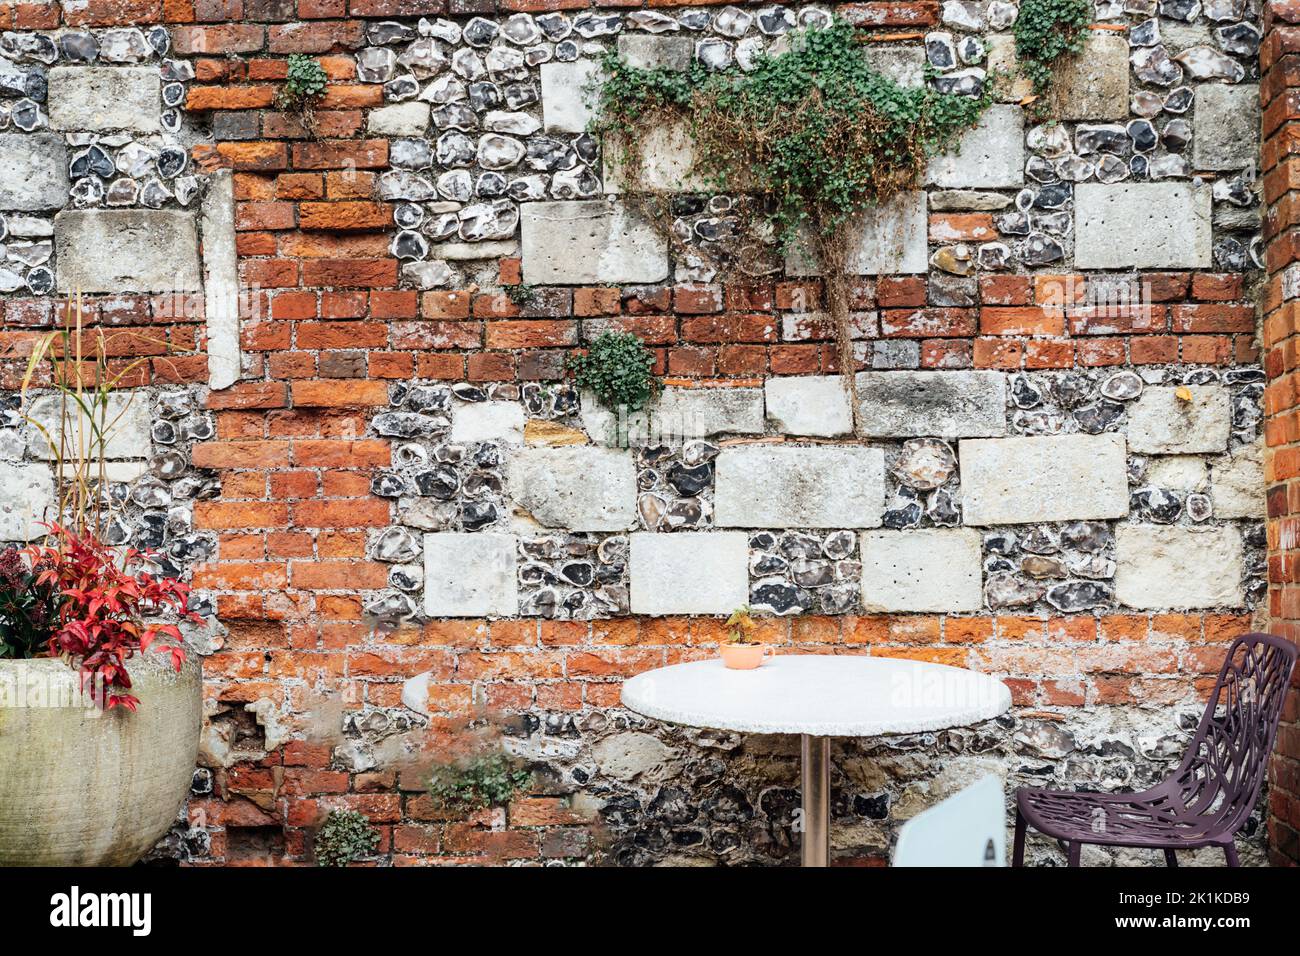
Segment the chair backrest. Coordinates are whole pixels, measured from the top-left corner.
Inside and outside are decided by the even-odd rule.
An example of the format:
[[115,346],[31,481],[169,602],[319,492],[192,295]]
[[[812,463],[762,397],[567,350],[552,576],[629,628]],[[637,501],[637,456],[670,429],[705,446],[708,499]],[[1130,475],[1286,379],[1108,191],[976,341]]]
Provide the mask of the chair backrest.
[[1230,647],[1194,737],[1173,779],[1186,812],[1208,831],[1233,832],[1243,824],[1257,800],[1297,656],[1297,645],[1274,635],[1250,633],[1235,640]]
[[1001,778],[990,775],[909,820],[900,830],[893,861],[894,867],[954,867],[1005,866],[1006,820],[1005,797]]

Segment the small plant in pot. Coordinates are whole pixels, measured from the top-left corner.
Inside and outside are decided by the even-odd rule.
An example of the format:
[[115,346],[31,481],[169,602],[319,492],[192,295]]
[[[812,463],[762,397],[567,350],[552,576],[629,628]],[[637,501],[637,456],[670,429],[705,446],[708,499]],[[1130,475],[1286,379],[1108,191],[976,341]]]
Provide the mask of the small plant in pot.
[[742,606],[734,611],[726,622],[727,636],[726,642],[720,645],[720,653],[724,666],[730,669],[755,669],[763,663],[764,655],[764,646],[756,640],[757,625],[748,606]]

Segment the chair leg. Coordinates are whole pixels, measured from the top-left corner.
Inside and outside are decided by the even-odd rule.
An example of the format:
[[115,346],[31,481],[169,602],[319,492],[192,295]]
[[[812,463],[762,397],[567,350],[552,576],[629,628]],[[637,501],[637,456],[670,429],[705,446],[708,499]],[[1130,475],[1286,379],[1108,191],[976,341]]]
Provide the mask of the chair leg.
[[1027,826],[1027,822],[1017,807],[1013,851],[1012,867],[1020,867],[1024,866],[1024,854]]
[[1080,867],[1080,859],[1082,843],[1078,841],[1074,841],[1069,844],[1068,857],[1068,867]]
[[1237,850],[1233,842],[1225,844],[1224,849],[1226,861],[1228,867],[1239,867],[1240,865]]
[[1166,864],[1168,867],[1175,868],[1178,866],[1178,861],[1174,850],[1170,849],[1164,849],[1164,855]]

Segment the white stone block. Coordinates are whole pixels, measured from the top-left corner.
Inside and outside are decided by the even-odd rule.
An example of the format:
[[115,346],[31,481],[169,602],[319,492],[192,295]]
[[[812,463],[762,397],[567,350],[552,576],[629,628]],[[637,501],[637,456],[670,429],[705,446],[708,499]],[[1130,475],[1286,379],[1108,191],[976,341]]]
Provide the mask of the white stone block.
[[48,73],[48,109],[51,129],[62,131],[96,131],[127,130],[144,133],[160,131],[161,101],[161,84],[159,70],[155,66],[110,67],[68,66],[51,68]]
[[431,617],[514,616],[518,614],[517,555],[517,537],[507,534],[440,532],[424,535],[425,613]]
[[541,92],[544,126],[548,132],[580,133],[585,131],[588,123],[594,114],[595,91],[591,88],[599,82],[600,66],[596,60],[583,58],[570,62],[549,62],[541,65]]
[[522,271],[525,283],[537,285],[651,283],[663,281],[668,275],[667,240],[634,210],[620,203],[596,200],[592,201],[538,202],[521,204]]
[[522,405],[512,401],[458,402],[453,410],[450,437],[451,442],[496,442],[506,444],[523,444],[525,417]]
[[1234,170],[1259,164],[1260,106],[1258,84],[1227,85],[1218,83],[1196,83],[1193,112],[1195,123],[1192,145],[1192,167],[1197,170]]
[[1263,462],[1263,449],[1259,443],[1242,447],[1231,454],[1213,460],[1211,488],[1215,516],[1221,518],[1239,518],[1262,519],[1266,516],[1265,485]]
[[0,211],[34,211],[62,208],[68,201],[69,183],[67,151],[62,136],[48,133],[2,133],[0,137]]
[[45,460],[53,460],[56,456],[55,449],[62,443],[66,448],[66,456],[71,459],[87,458],[93,461],[100,457],[100,450],[106,459],[142,459],[152,454],[150,436],[151,414],[146,394],[129,391],[110,393],[102,413],[96,413],[93,421],[73,403],[68,403],[67,422],[63,422],[63,401],[58,394],[44,394],[32,400],[25,413],[30,420],[27,426],[28,455]]
[[507,460],[508,489],[513,501],[543,526],[578,531],[624,531],[635,524],[637,491],[635,463],[631,451],[589,446],[562,447],[530,447],[512,453]]
[[581,401],[581,418],[585,429],[594,442],[622,447],[643,445],[652,442],[672,442],[687,438],[707,437],[725,434],[762,434],[765,428],[763,391],[756,388],[691,388],[667,387],[650,407],[649,412],[611,411],[599,403],[593,394],[584,391]]
[[419,101],[406,101],[371,110],[368,116],[367,125],[368,132],[373,135],[411,137],[424,135],[428,130],[430,114],[430,104]]
[[865,47],[864,53],[869,67],[904,87],[919,87],[923,85],[926,60],[924,50],[919,46],[873,44]]
[[694,55],[694,44],[690,37],[623,32],[618,36],[617,45],[618,54],[628,65],[638,69],[665,69],[683,71],[689,69]]
[[852,416],[849,398],[841,376],[784,376],[767,379],[764,386],[767,417],[780,433],[797,436],[834,437],[852,434]]
[[1157,268],[1201,268],[1211,266],[1211,190],[1209,186],[1190,183],[1159,182],[1110,184],[1082,183],[1075,186],[1075,267],[1082,269]]
[[1128,119],[1130,84],[1129,46],[1124,35],[1090,31],[1086,36],[1084,50],[1080,55],[1061,58],[1048,98],[1051,115],[1063,120],[1085,120]]
[[930,183],[946,188],[1004,188],[1021,186],[1024,182],[1024,135],[1023,112],[1018,105],[994,105],[987,109],[977,125],[963,134],[954,150],[936,156],[930,162],[927,175]]
[[748,536],[742,532],[701,532],[655,533],[640,532],[630,535],[630,605],[632,613],[655,615],[684,614],[727,614],[748,602]]
[[[847,257],[846,272],[856,275],[904,274],[925,273],[928,269],[926,197],[924,191],[911,191],[898,194],[883,205],[869,207],[856,218],[853,225],[857,241]],[[819,275],[821,270],[810,250],[807,237],[794,242],[786,256],[786,272],[791,275]]]
[[1241,534],[1235,527],[1193,529],[1176,526],[1135,525],[1121,524],[1116,529],[1116,594],[1120,603],[1136,609],[1184,609],[1240,606],[1243,600],[1242,587],[1243,562]]
[[54,483],[51,468],[47,465],[0,462],[0,541],[8,542],[27,541],[42,535],[45,529],[39,523],[57,518],[57,503],[54,496]]
[[1124,437],[1113,434],[1073,435],[965,440],[958,445],[964,523],[975,526],[1121,517],[1128,513],[1128,488]]
[[656,124],[645,131],[635,146],[635,154],[624,158],[625,144],[621,137],[607,136],[603,152],[606,193],[618,194],[630,189],[634,192],[704,192],[707,187],[702,177],[692,172],[695,161],[694,142],[684,119]]
[[856,381],[863,434],[870,437],[982,437],[1003,435],[1006,431],[1006,380],[1003,374],[990,371],[872,371],[857,374]]
[[178,210],[66,210],[55,216],[55,242],[59,291],[67,293],[190,292],[200,289],[197,231],[193,214]]
[[1127,434],[1130,449],[1136,453],[1153,454],[1181,454],[1225,451],[1231,426],[1231,413],[1227,390],[1218,386],[1191,386],[1185,388],[1191,395],[1190,402],[1178,397],[1179,388],[1172,386],[1147,386],[1140,397],[1129,405]]
[[982,606],[981,535],[972,529],[901,530],[862,532],[862,589],[864,609],[869,612],[959,612],[979,610]]
[[720,527],[775,528],[822,528],[879,527],[884,507],[884,450],[864,447],[743,445],[723,448],[716,460],[714,511],[715,524]]
[[1155,456],[1148,461],[1144,483],[1150,487],[1187,492],[1204,491],[1207,481],[1206,460],[1202,457],[1190,455]]
[[242,369],[239,314],[240,290],[237,256],[232,174],[230,170],[218,170],[212,174],[208,190],[203,199],[201,213],[202,253],[209,381],[209,387],[218,390],[228,387],[239,379]]

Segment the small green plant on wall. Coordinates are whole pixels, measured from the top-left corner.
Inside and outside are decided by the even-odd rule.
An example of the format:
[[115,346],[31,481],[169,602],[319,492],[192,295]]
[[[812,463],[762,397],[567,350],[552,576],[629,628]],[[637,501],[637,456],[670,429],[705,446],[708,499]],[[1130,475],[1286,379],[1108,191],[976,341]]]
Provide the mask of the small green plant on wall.
[[506,805],[515,794],[529,783],[531,774],[508,756],[499,752],[477,754],[468,758],[435,767],[430,778],[428,791],[435,808],[444,812],[465,814],[477,809]]
[[602,405],[615,410],[624,406],[630,411],[639,411],[652,401],[660,389],[659,379],[653,373],[654,357],[643,341],[632,332],[606,331],[596,337],[585,354],[570,355],[567,363],[579,387],[593,392]]
[[323,96],[328,85],[328,77],[319,62],[314,58],[300,54],[293,54],[289,56],[286,79],[277,97],[277,105],[283,110],[297,114],[306,128],[315,133],[315,108]]
[[1042,96],[1048,92],[1054,75],[1054,67],[1063,57],[1076,56],[1082,51],[1093,12],[1092,0],[1023,0],[1012,28],[1020,72],[1031,81],[1035,95]]
[[358,811],[346,810],[335,810],[330,812],[315,834],[313,847],[317,863],[321,866],[343,867],[372,853],[380,838],[366,816]]

